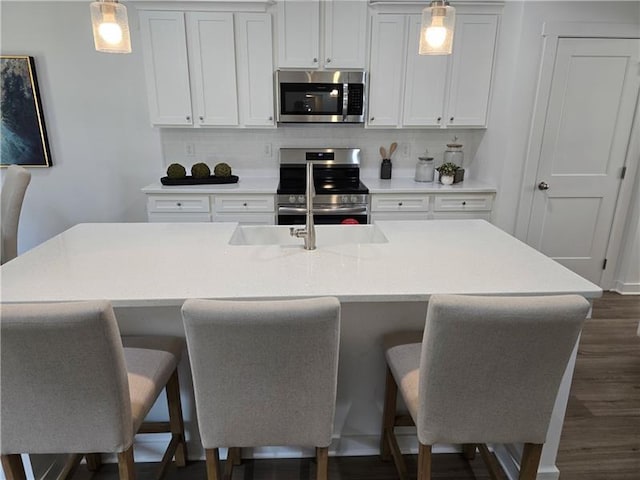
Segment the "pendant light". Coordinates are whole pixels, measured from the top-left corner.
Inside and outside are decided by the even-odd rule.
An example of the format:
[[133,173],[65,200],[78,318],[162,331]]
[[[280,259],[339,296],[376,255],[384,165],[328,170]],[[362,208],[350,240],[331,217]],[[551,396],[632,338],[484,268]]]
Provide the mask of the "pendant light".
[[422,20],[420,33],[419,52],[420,55],[446,55],[452,53],[452,49],[455,21],[455,9],[449,5],[449,1],[445,0],[432,0],[429,6],[422,10]]
[[115,0],[99,0],[91,3],[90,7],[95,48],[98,52],[115,53],[131,53],[131,47],[127,14],[126,7]]

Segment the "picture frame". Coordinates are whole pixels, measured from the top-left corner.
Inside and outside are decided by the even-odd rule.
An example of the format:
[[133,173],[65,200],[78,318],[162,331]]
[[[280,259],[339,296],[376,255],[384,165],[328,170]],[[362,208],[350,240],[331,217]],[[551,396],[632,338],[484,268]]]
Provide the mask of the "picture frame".
[[0,110],[1,114],[0,157],[0,167],[7,167],[13,163],[25,167],[52,167],[52,162],[36,74],[34,57],[30,56],[10,55],[0,55]]

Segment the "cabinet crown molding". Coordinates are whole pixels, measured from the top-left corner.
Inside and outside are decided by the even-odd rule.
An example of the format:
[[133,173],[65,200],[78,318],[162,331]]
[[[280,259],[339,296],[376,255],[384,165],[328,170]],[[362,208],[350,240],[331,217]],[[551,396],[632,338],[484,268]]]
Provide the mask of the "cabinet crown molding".
[[[372,11],[376,13],[389,14],[419,14],[429,4],[429,0],[370,0],[369,4]],[[505,0],[463,0],[461,1],[450,1],[451,5],[456,8],[456,12],[460,14],[501,14],[505,3]]]
[[275,0],[186,0],[182,1],[178,0],[137,0],[127,3],[134,6],[138,10],[153,10],[176,11],[205,11],[228,12],[266,12],[271,6],[275,4]]

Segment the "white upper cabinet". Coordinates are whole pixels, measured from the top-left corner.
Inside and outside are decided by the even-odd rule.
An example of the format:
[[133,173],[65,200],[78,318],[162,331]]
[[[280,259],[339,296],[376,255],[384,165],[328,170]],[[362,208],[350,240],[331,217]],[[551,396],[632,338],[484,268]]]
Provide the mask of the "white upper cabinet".
[[457,15],[452,60],[452,65],[448,103],[445,120],[449,126],[463,127],[468,126],[486,126],[492,76],[494,55],[497,31],[497,15]]
[[180,12],[170,12],[140,11],[141,36],[144,52],[144,61],[147,83],[147,91],[151,123],[157,125],[193,125],[190,90],[184,14]]
[[339,69],[361,69],[365,67],[366,57],[366,33],[368,13],[367,1],[357,0],[279,0],[277,4],[278,68]]
[[379,127],[398,126],[400,117],[403,82],[405,42],[405,15],[380,15],[373,18],[372,29],[371,57],[369,77],[369,94],[368,125]]
[[271,127],[275,126],[274,117],[274,110],[272,30],[271,15],[259,13],[241,13],[236,15],[236,43],[240,117],[241,124],[248,126],[260,126]]
[[153,11],[140,10],[140,18],[151,123],[159,126],[230,127],[274,127],[272,26],[270,13]]
[[418,55],[418,48],[421,19],[419,15],[403,15],[381,14],[373,17],[371,41],[369,114],[367,127],[426,127],[431,128],[486,127],[496,42],[498,14],[457,14],[452,55]]
[[190,68],[194,90],[194,96],[195,111],[197,116],[196,123],[202,126],[230,126],[238,124],[238,118],[235,51],[233,13],[188,12],[187,16],[188,24],[188,50],[190,54]]

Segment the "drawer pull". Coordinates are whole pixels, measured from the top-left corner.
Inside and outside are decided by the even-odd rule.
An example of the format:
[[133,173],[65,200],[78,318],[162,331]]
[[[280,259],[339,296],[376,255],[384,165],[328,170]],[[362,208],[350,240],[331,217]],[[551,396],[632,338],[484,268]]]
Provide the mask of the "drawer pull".
[[247,203],[245,201],[243,204],[244,207],[247,207]]
[[182,203],[180,202],[176,202],[176,205],[179,207],[183,206],[182,205]]
[[403,204],[403,202],[398,202],[398,206],[402,206]]
[[464,207],[466,205],[466,201],[463,201],[462,204]]

